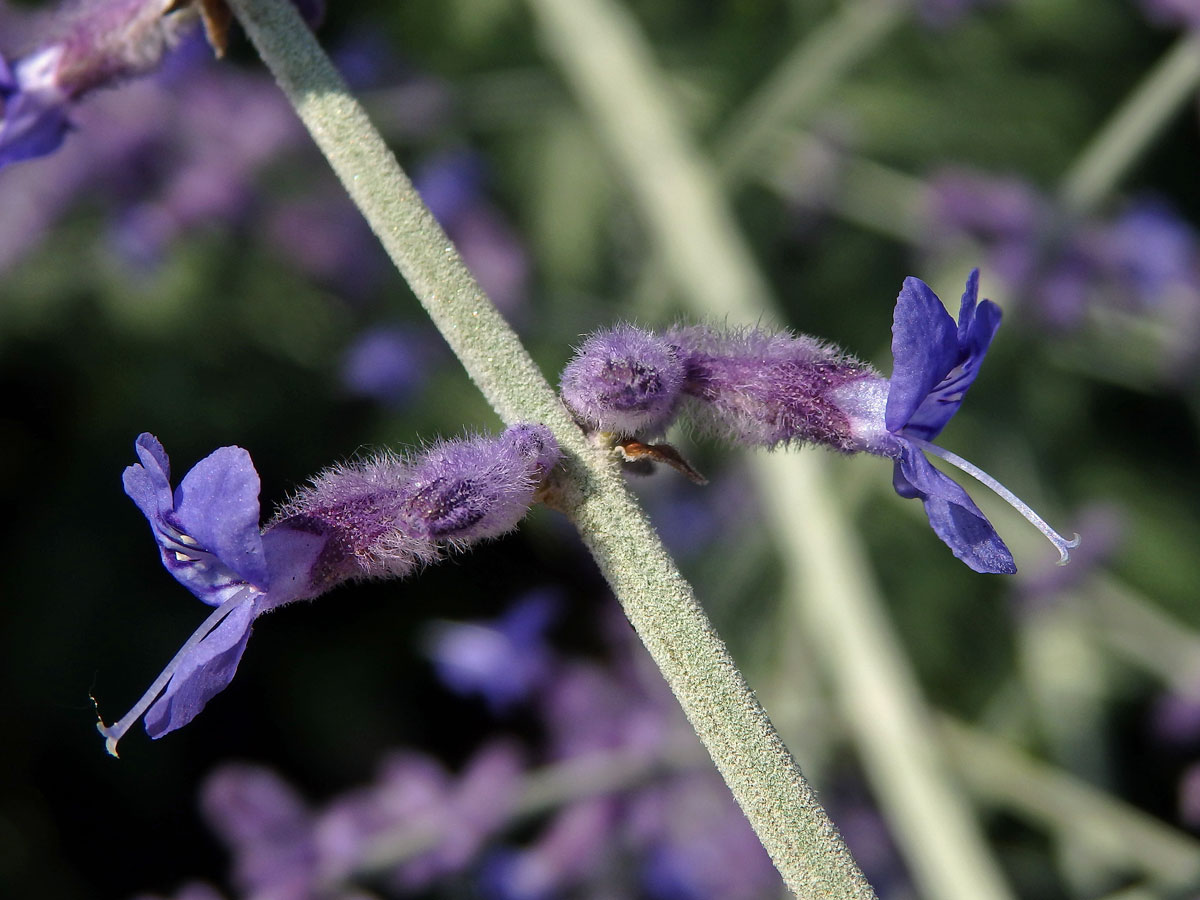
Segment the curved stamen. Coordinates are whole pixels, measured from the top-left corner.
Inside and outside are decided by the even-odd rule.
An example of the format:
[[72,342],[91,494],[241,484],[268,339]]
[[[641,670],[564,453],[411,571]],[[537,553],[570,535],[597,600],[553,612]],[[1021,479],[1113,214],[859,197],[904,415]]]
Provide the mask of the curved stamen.
[[118,757],[117,746],[119,741],[155,701],[167,686],[181,661],[206,637],[242,602],[253,602],[253,589],[249,588],[239,592],[216,608],[193,633],[131,710],[111,726],[105,725],[102,719],[97,724],[98,731],[106,737],[106,749],[111,756]]
[[932,443],[913,437],[906,437],[907,440],[967,473],[986,486],[1007,502],[1048,539],[1060,552],[1059,566],[1069,563],[1069,550],[1078,547],[1082,538],[1076,532],[1072,540],[1067,540],[1051,527],[1029,506],[989,474],[963,458]]

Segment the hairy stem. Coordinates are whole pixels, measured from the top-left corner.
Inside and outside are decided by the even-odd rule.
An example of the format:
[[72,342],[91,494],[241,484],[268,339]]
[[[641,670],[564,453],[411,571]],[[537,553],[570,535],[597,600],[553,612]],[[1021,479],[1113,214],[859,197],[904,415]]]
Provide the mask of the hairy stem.
[[536,421],[551,427],[568,458],[559,496],[691,722],[790,888],[805,898],[866,898],[874,896],[797,766],[630,492],[608,451],[589,445],[510,328],[484,295],[384,143],[288,0],[230,0],[231,7],[310,132],[416,295],[484,395],[506,422]]

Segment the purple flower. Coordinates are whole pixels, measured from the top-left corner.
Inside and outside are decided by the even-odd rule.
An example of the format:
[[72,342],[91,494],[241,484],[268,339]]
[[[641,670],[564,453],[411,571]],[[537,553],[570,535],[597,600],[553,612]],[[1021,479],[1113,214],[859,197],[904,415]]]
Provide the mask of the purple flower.
[[[415,752],[396,752],[384,763],[376,783],[342,796],[319,815],[314,831],[320,870],[326,880],[340,879],[362,870],[388,869],[392,880],[405,895],[425,887],[438,878],[466,867],[486,839],[510,816],[522,767],[519,753],[513,745],[500,740],[479,750],[455,781],[436,761]],[[409,852],[381,857],[380,848],[407,847]]]
[[551,675],[552,655],[544,640],[545,632],[557,615],[558,597],[551,591],[536,591],[521,599],[499,618],[490,621],[467,623],[437,622],[432,625],[427,636],[427,653],[433,661],[440,679],[451,690],[459,695],[480,695],[494,714],[501,714],[527,699]]
[[111,726],[99,725],[113,756],[122,735],[141,717],[150,736],[157,738],[190,722],[213,696],[230,684],[247,643],[253,622],[262,612],[317,592],[311,575],[326,543],[322,537],[286,529],[265,535],[259,532],[259,477],[247,452],[237,447],[220,448],[189,471],[176,490],[171,490],[169,462],[161,443],[151,434],[142,434],[134,445],[142,463],[126,468],[123,479],[126,492],[148,519],[165,568],[181,583],[205,603],[216,607],[128,714]]
[[401,406],[425,383],[438,346],[430,340],[430,335],[422,329],[397,326],[373,328],[360,334],[348,348],[343,359],[341,376],[344,387],[353,394],[368,397],[393,406]]
[[493,854],[483,867],[481,879],[484,896],[497,900],[541,900],[564,895],[565,891],[600,870],[618,821],[618,806],[612,797],[595,797],[575,802],[558,812],[532,846],[522,850],[502,850]]
[[171,0],[89,0],[62,24],[59,34],[11,66],[0,57],[0,166],[53,152],[61,145],[70,124],[67,112],[72,104],[92,89],[153,70],[165,54],[198,19],[192,5],[173,13]]
[[217,607],[247,587],[265,593],[269,583],[262,538],[259,529],[259,478],[248,453],[240,447],[222,447],[191,468],[175,490],[171,490],[169,460],[159,440],[147,433],[138,437],[135,448],[141,463],[127,467],[122,480],[127,494],[149,520],[164,566],[178,580],[204,602]]
[[417,566],[440,558],[445,549],[500,535],[514,527],[529,507],[540,480],[559,458],[558,446],[545,426],[515,425],[499,436],[440,443],[412,462],[390,455],[327,471],[298,493],[263,531],[259,532],[259,479],[248,454],[239,447],[223,447],[196,465],[172,492],[167,455],[156,438],[144,433],[135,444],[141,463],[125,470],[126,491],[148,518],[164,565],[179,582],[216,609],[189,639],[130,712],[112,726],[99,725],[114,756],[119,739],[140,718],[155,739],[188,723],[232,680],[257,616],[294,600],[312,598],[349,579],[405,575]]
[[314,831],[315,819],[305,802],[291,786],[270,769],[252,764],[226,764],[207,777],[201,791],[201,807],[208,824],[233,855],[233,880],[243,896],[284,898],[310,896],[317,874],[317,861]]
[[727,333],[703,326],[676,327],[660,338],[625,325],[589,338],[568,366],[561,381],[564,402],[587,427],[603,430],[663,430],[671,421],[682,397],[688,400],[683,409],[706,430],[737,443],[770,447],[799,441],[820,444],[845,453],[866,452],[894,460],[894,486],[900,497],[921,499],[933,530],[961,560],[977,572],[1015,573],[1012,555],[979,509],[958,484],[932,466],[924,454],[932,453],[979,479],[1016,508],[1059,549],[1062,563],[1076,543],[1063,539],[1018,498],[976,466],[931,443],[956,412],[977,374],[1001,319],[999,307],[987,300],[977,302],[978,270],[969,276],[957,324],[923,281],[907,278],[895,307],[892,346],[895,367],[890,380],[832,346],[810,337],[752,331]]

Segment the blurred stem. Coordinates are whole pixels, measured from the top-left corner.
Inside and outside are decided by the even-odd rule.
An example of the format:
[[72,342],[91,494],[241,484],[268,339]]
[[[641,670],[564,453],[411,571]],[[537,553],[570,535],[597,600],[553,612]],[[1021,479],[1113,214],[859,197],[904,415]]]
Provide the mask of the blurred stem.
[[[634,789],[666,774],[694,769],[708,761],[694,739],[666,745],[658,756],[639,751],[598,752],[531,770],[523,775],[515,791],[516,798],[508,819],[508,826],[517,825],[524,820],[554,811],[574,802],[592,797]],[[445,817],[416,816],[372,839],[355,862],[352,872],[335,873],[326,887],[335,888],[350,877],[363,879],[386,872],[433,849],[447,837]]]
[[811,114],[832,88],[856,65],[865,58],[906,19],[910,5],[904,0],[855,0],[843,5],[834,15],[808,33],[732,118],[717,141],[714,152],[720,175],[727,184],[738,184],[759,165],[768,147],[784,128]]
[[732,308],[762,310],[769,304],[769,288],[754,264],[750,249],[728,216],[723,215],[723,198],[705,163],[677,122],[678,105],[662,76],[649,75],[656,67],[636,23],[619,6],[588,0],[528,0],[543,34],[546,49],[557,58],[564,76],[592,121],[600,127],[606,146],[633,193],[654,242],[683,292],[712,316],[723,315]]
[[[865,573],[868,567],[851,528],[833,497],[820,455],[806,452],[797,454],[762,454],[755,458],[756,478],[793,584],[802,586],[797,599],[810,623],[812,642],[826,649],[825,663],[834,673],[859,751],[924,896],[944,900],[999,900],[1010,896],[963,794],[952,781],[914,677],[889,626],[879,598]],[[638,26],[620,6],[607,0],[529,0],[543,33],[546,49],[556,60],[629,184],[648,228],[663,251],[673,280],[694,312],[712,319],[752,322],[764,315],[780,318],[718,188],[716,172],[694,150]]]
[[1092,604],[1092,612],[1100,633],[1112,648],[1157,677],[1173,691],[1182,695],[1193,697],[1200,693],[1200,635],[1170,616],[1151,601],[1110,575],[1095,578],[1086,592]]
[[552,429],[567,457],[556,497],[579,531],[711,756],[790,888],[806,898],[868,898],[874,895],[798,768],[627,487],[610,452],[587,442],[514,334],[484,294],[289,0],[230,0],[232,9],[348,192],[473,380],[505,421],[540,421]]
[[1200,84],[1200,34],[1188,34],[1179,39],[1141,81],[1089,143],[1080,156],[1064,176],[1058,192],[1063,211],[1069,216],[1080,217],[1091,213],[1156,138]]
[[1200,877],[1200,841],[1123,802],[1060,769],[1038,761],[1011,746],[976,729],[946,718],[940,726],[959,770],[974,790],[990,801],[1043,824],[1059,836],[1089,847],[1093,864],[1118,873],[1131,868],[1145,872],[1161,887],[1181,888],[1195,885]]

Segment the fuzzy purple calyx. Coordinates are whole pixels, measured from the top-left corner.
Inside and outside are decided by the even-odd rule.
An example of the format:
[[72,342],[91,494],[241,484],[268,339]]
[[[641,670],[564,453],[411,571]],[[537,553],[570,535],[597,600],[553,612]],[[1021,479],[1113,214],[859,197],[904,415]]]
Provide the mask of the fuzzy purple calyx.
[[621,324],[612,329],[595,333],[584,342],[563,371],[560,385],[562,398],[575,417],[591,429],[625,435],[650,435],[662,432],[673,418],[682,396],[685,368],[678,349],[670,340],[627,324]]
[[829,344],[804,335],[773,334],[760,330],[726,332],[703,326],[690,326],[668,330],[667,337],[680,347],[686,365],[685,394],[693,400],[687,410],[703,429],[719,437],[744,445],[772,447],[789,442],[812,442],[848,453],[858,449],[849,418],[834,398],[837,389],[875,374],[871,368]]
[[339,466],[320,474],[280,510],[266,534],[280,528],[328,536],[316,578],[329,586],[347,578],[402,577],[418,566],[440,559],[447,547],[463,546],[510,531],[527,512],[540,481],[561,456],[556,440],[545,426],[517,424],[493,439],[482,437],[437,443],[414,461],[386,453],[353,465]]

